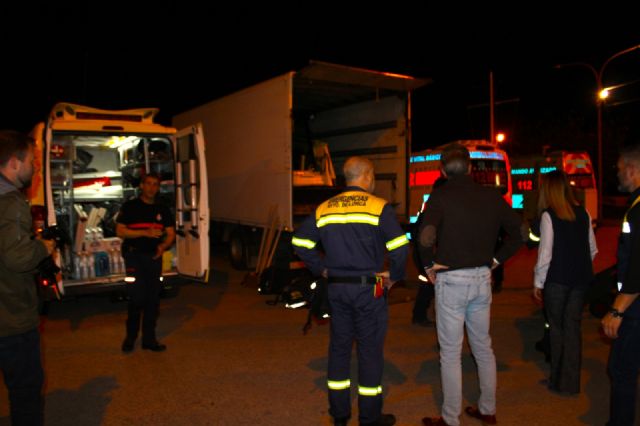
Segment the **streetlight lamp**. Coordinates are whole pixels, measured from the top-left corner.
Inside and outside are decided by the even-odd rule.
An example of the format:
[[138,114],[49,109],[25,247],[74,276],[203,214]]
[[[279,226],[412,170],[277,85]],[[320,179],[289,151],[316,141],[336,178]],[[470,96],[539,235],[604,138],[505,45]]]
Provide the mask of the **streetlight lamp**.
[[582,62],[577,62],[554,65],[558,69],[567,67],[578,66],[585,67],[591,71],[595,77],[597,88],[597,96],[596,100],[597,112],[597,153],[598,161],[597,166],[598,180],[597,184],[598,196],[598,220],[602,220],[603,176],[603,136],[602,113],[603,104],[608,94],[603,87],[602,79],[603,73],[606,67],[613,59],[640,48],[640,44],[615,53],[607,59],[598,70],[591,64]]

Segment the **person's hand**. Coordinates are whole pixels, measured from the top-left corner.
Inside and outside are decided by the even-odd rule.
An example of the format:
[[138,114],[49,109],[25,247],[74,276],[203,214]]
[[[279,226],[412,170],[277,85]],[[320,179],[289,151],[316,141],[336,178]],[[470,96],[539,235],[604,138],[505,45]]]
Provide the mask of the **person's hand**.
[[434,263],[432,267],[427,269],[426,267],[425,270],[425,274],[426,272],[428,278],[431,283],[435,284],[436,280],[436,275],[438,271],[443,270],[449,269],[449,267],[445,265]]
[[152,238],[158,238],[162,236],[162,230],[154,228],[149,228],[145,230],[143,230],[144,236]]
[[155,257],[154,255],[153,259],[157,259],[163,256],[163,254],[166,249],[162,244],[159,244],[157,247]]
[[605,335],[610,338],[614,339],[618,337],[618,330],[620,326],[623,319],[620,317],[614,317],[611,313],[607,313],[604,317],[601,322]]
[[383,286],[388,289],[389,289],[394,285],[396,281],[391,280],[389,271],[384,271],[382,272],[376,273],[376,276],[381,277],[382,277],[383,281]]
[[540,288],[534,287],[533,292],[533,296],[535,300],[541,303],[543,302],[543,290]]
[[50,255],[54,253],[56,242],[55,244],[55,240],[50,240],[40,239],[40,241],[44,244],[48,254]]

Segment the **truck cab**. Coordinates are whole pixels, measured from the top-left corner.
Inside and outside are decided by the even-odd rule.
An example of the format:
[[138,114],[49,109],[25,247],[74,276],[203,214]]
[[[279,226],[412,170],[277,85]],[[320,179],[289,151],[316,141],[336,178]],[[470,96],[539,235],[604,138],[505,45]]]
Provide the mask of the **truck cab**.
[[170,287],[173,278],[183,276],[206,281],[209,269],[209,216],[204,141],[200,127],[192,126],[179,131],[153,122],[158,110],[153,108],[112,111],[59,102],[52,110],[46,123],[37,124],[30,135],[36,140],[36,156],[33,183],[27,195],[31,203],[35,230],[43,230],[56,238],[57,244],[53,259],[60,269],[55,279],[42,282],[41,292],[46,299],[125,288],[126,282],[124,262],[120,251],[121,241],[115,234],[115,219],[122,204],[128,199],[136,197],[141,177],[148,173],[158,174],[161,180],[161,188],[156,201],[168,207],[175,216],[176,238],[174,246],[163,255],[163,284]]

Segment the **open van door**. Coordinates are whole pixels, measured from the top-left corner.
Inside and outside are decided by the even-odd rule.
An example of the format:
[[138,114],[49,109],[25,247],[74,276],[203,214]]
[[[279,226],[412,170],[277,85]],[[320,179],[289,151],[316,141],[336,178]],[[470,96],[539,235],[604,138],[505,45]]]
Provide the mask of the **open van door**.
[[206,282],[208,280],[209,264],[209,207],[205,150],[202,126],[199,124],[179,131],[175,134],[174,147],[176,199],[176,269],[180,275]]
[[[32,178],[32,185],[26,191],[25,195],[29,199],[31,206],[32,217],[34,221],[34,231],[39,232],[46,228],[53,229],[57,227],[57,222],[53,203],[52,186],[50,177],[51,135],[51,129],[47,127],[44,123],[39,123],[31,130],[30,135],[35,141],[34,152],[34,174]],[[65,291],[61,273],[56,273],[56,278],[55,283],[46,283],[46,281],[39,281],[39,284],[55,286],[54,290],[57,297],[64,296]],[[63,267],[58,250],[52,257],[58,269]],[[36,226],[35,221],[42,225]]]

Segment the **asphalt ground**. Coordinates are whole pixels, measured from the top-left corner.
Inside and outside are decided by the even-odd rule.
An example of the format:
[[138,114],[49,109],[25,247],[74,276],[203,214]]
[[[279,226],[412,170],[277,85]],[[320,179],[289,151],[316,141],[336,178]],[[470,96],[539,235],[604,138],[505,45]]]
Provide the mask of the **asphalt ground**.
[[[88,297],[52,304],[48,316],[42,318],[43,355],[46,374],[46,424],[78,426],[123,425],[330,425],[326,387],[328,325],[314,325],[308,335],[301,334],[308,310],[287,310],[282,304],[268,305],[273,296],[259,296],[253,283],[242,285],[245,273],[232,270],[223,256],[213,255],[213,272],[207,285],[193,283],[183,286],[176,298],[162,300],[158,329],[160,339],[169,346],[165,353],[142,351],[138,341],[134,353],[124,354],[120,351],[127,305],[104,297]],[[599,320],[584,311],[583,336],[582,393],[572,398],[551,393],[538,382],[547,376],[548,366],[533,346],[543,333],[543,321],[540,307],[531,301],[532,270],[537,251],[523,248],[506,265],[504,289],[492,299],[492,335],[498,370],[498,420],[500,425],[604,425],[608,414],[609,382],[605,369],[610,346],[599,332]],[[411,325],[412,302],[419,284],[410,266],[406,283],[391,290],[389,297],[389,327],[385,346],[384,411],[396,414],[399,425],[420,425],[422,416],[438,415],[442,399],[435,328]],[[614,263],[617,227],[605,226],[596,231],[600,252],[595,263],[596,272]],[[464,406],[476,403],[478,392],[475,364],[465,344],[462,360]],[[0,387],[0,425],[9,425],[6,389]],[[462,415],[462,425],[481,424]],[[357,368],[354,360],[352,383],[357,383]],[[357,416],[356,394],[352,413]]]

